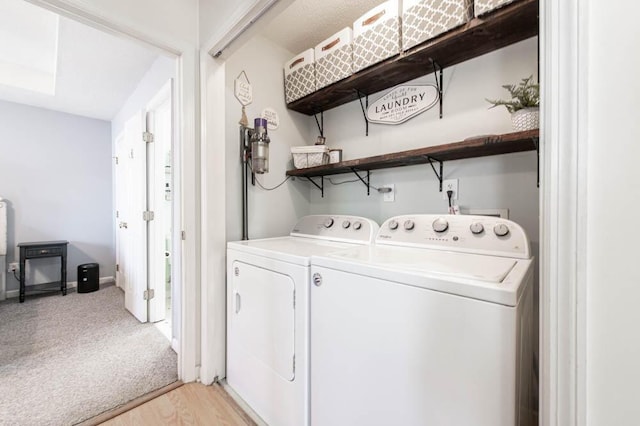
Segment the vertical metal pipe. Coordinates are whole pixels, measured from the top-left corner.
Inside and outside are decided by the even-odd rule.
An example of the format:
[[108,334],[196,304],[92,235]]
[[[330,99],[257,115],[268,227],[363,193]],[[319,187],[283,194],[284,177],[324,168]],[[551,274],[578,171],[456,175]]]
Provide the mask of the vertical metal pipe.
[[248,180],[247,182],[248,166],[247,162],[248,160],[248,138],[249,134],[248,129],[241,125],[240,130],[240,149],[242,165],[242,240],[249,240],[248,231]]

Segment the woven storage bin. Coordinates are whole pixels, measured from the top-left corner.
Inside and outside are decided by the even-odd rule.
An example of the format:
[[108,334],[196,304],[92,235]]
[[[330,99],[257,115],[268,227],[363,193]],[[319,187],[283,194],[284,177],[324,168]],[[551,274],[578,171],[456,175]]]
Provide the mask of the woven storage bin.
[[316,91],[316,73],[314,53],[314,49],[308,49],[290,60],[285,64],[284,69],[285,102],[289,103],[308,95]]
[[351,28],[345,28],[324,41],[315,47],[317,90],[350,76],[353,72],[353,47],[352,49],[353,33]]
[[474,17],[473,0],[403,0],[402,29],[402,49],[406,50],[428,40],[466,23]]
[[291,147],[291,152],[293,157],[294,167],[298,169],[318,166],[328,164],[329,160],[329,148],[323,145],[317,145],[313,146],[307,146]]
[[399,5],[398,0],[390,0],[373,9],[354,22],[353,27],[353,34],[354,38],[353,47],[353,69],[354,73],[400,53],[401,49]]
[[512,3],[517,0],[475,0],[475,16],[477,17]]

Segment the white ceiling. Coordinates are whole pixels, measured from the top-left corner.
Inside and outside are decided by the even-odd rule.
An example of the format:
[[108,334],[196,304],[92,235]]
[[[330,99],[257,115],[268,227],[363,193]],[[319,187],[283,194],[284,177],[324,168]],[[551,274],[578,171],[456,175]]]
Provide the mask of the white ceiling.
[[[158,54],[131,41],[122,39],[60,16],[59,21],[59,38],[55,84],[55,95],[52,96],[36,92],[0,84],[0,99],[103,120],[111,120],[134,90],[141,79],[157,58]],[[32,5],[35,21],[42,11]],[[0,29],[0,34],[11,29],[6,25]],[[0,0],[4,3],[18,0]]]
[[270,40],[296,54],[310,48],[314,47],[327,38],[344,28],[352,25],[355,20],[371,9],[384,2],[382,0],[296,0],[293,4],[270,22],[264,34]]

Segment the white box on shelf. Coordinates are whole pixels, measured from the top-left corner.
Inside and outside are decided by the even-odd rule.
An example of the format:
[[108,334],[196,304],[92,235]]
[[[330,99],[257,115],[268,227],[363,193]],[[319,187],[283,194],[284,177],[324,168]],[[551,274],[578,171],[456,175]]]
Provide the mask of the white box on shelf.
[[403,0],[402,27],[402,46],[403,50],[407,50],[423,42],[434,38],[439,35],[464,24],[473,18],[474,9],[473,0]]
[[512,3],[517,0],[475,0],[475,16],[477,17]]
[[285,102],[289,103],[306,96],[316,91],[316,79],[314,49],[308,49],[293,58],[284,65]]
[[353,49],[352,45],[353,39],[353,33],[351,28],[347,27],[322,42],[315,47],[316,73],[317,89],[320,89],[350,76],[353,72]]
[[354,73],[398,54],[401,52],[400,23],[400,13],[398,0],[390,0],[374,8],[354,22],[353,29],[353,38],[354,36],[353,49]]
[[291,152],[293,157],[294,167],[298,169],[318,166],[328,164],[329,158],[329,148],[324,145],[316,145],[312,146],[305,146],[291,147]]

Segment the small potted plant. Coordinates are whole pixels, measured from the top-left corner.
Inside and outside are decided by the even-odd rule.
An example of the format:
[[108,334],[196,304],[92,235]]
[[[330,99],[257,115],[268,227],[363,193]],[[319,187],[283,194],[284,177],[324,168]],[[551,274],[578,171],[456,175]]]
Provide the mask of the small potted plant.
[[533,76],[522,79],[518,85],[507,85],[501,86],[509,92],[511,96],[511,100],[495,100],[485,99],[492,104],[491,109],[502,104],[512,115],[513,130],[520,131],[530,130],[539,128],[539,84],[533,82]]

